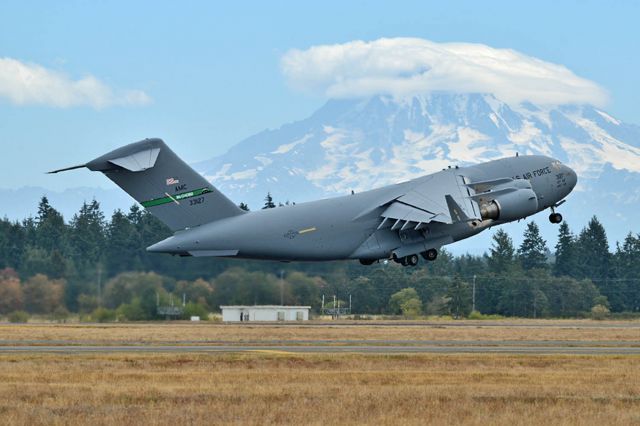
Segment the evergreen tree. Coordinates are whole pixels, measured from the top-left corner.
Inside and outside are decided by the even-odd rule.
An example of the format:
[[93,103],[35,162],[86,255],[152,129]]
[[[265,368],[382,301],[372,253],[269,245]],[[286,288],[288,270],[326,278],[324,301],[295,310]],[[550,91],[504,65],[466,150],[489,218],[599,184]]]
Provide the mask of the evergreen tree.
[[264,200],[265,200],[265,203],[262,209],[266,209],[275,208],[276,206],[270,193],[271,192],[268,192]]
[[47,251],[51,251],[57,249],[66,252],[66,241],[67,227],[61,214],[50,205],[46,196],[43,196],[38,207],[38,214],[36,218],[35,237],[35,243],[37,247]]
[[142,246],[140,242],[140,237],[134,224],[120,210],[116,210],[112,215],[111,220],[107,226],[105,254],[106,260],[106,269],[109,276],[114,276],[121,272],[138,270],[142,269],[142,264],[140,257]]
[[447,299],[447,306],[451,315],[455,318],[459,318],[467,316],[471,312],[472,306],[472,300],[471,289],[468,283],[464,281],[457,275],[449,284],[446,295]]
[[20,269],[26,246],[26,236],[25,229],[21,226],[19,222],[11,222],[6,219],[0,220],[0,268],[11,267],[15,269]]
[[494,234],[492,246],[490,249],[490,255],[488,258],[488,265],[491,272],[498,274],[503,273],[512,269],[514,265],[515,251],[511,237],[503,230],[501,228]]
[[574,234],[572,234],[566,221],[563,221],[560,225],[559,230],[558,241],[556,245],[555,262],[553,271],[556,276],[566,276],[575,277],[577,274],[577,268],[578,260],[577,245]]
[[546,252],[547,252],[546,242],[540,235],[539,229],[536,223],[533,221],[527,224],[527,228],[524,233],[524,239],[518,250],[518,257],[524,270],[530,270],[536,268],[541,269],[547,266]]
[[238,206],[241,210],[247,211],[251,211],[250,210],[247,204],[243,202],[241,202]]
[[613,276],[609,274],[613,272],[610,267],[611,259],[606,233],[603,226],[594,215],[587,225],[581,232],[578,239],[578,254],[579,258],[578,267],[578,278],[585,278],[589,279],[595,283],[602,295],[606,296],[611,304],[612,311],[621,311],[624,304],[623,296],[620,291],[617,281],[612,280]]
[[70,239],[73,246],[73,255],[77,266],[94,265],[101,259],[105,240],[105,221],[104,216],[97,201],[93,200],[90,204],[84,203],[79,211],[72,219],[70,223]]
[[143,215],[144,213],[137,204],[135,204],[130,207],[129,213],[127,214],[127,218],[131,223],[137,227],[139,226],[142,221]]
[[618,308],[623,310],[636,312],[640,311],[640,235],[634,235],[630,233],[626,236],[622,246],[618,245],[615,257],[615,263],[617,271],[616,276],[617,277],[616,288],[622,295],[620,302],[623,304]]

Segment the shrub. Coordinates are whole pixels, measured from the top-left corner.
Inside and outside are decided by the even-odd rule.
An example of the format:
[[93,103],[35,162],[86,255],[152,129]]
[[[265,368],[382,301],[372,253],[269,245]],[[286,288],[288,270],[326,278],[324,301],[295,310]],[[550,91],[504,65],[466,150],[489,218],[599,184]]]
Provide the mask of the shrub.
[[142,321],[152,319],[145,311],[143,307],[140,302],[140,298],[134,298],[134,300],[130,303],[123,304],[118,307],[116,311],[117,317],[119,320],[122,319],[130,321]]
[[500,315],[494,314],[483,314],[476,310],[477,311],[473,311],[469,314],[468,319],[477,320],[493,320],[504,319],[505,317]]
[[199,316],[201,320],[207,320],[209,314],[206,308],[202,304],[190,302],[185,305],[183,313],[183,319],[190,319],[191,316]]
[[60,323],[64,323],[69,318],[70,314],[68,310],[64,307],[62,306],[58,306],[53,312],[51,315],[52,320]]
[[598,320],[602,320],[606,318],[609,314],[610,312],[608,308],[604,305],[600,304],[596,304],[598,305],[593,306],[591,310],[591,314],[593,319]]
[[95,321],[102,323],[115,321],[116,317],[116,311],[102,307],[97,307],[91,314],[91,318]]
[[24,323],[28,322],[29,318],[29,314],[27,312],[23,311],[14,311],[8,315],[8,320],[12,323]]

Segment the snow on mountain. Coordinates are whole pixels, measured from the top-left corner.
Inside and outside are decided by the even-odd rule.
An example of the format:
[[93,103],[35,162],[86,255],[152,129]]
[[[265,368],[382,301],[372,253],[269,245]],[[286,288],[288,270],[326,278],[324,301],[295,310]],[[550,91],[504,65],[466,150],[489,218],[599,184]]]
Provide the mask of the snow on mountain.
[[[268,190],[278,202],[292,201],[299,202],[362,191],[432,173],[450,165],[466,165],[517,154],[543,154],[557,158],[575,168],[579,177],[578,186],[560,210],[574,231],[579,231],[595,213],[606,226],[611,244],[623,239],[628,231],[640,232],[640,127],[624,123],[595,107],[584,105],[545,107],[526,103],[513,107],[489,94],[432,93],[427,95],[395,99],[388,96],[376,96],[365,99],[331,100],[308,118],[256,134],[240,142],[223,155],[192,165],[236,203],[245,202],[253,209],[259,209]],[[62,211],[66,219],[70,219],[84,201],[99,200],[108,217],[115,208],[128,209],[134,201],[115,186],[108,190],[96,188],[72,188],[60,193],[40,188],[0,189],[0,199],[12,201],[0,204],[0,214],[16,220],[36,214],[39,197],[46,194],[54,207]],[[450,247],[455,252],[483,253],[489,245],[490,232]],[[558,227],[548,223],[543,213],[535,217],[552,248]],[[525,226],[523,222],[506,225],[517,244]]]
[[[580,229],[594,213],[603,220],[613,239],[622,239],[628,231],[638,232],[636,221],[640,204],[640,127],[623,123],[603,111],[589,105],[571,105],[547,107],[526,103],[513,107],[489,94],[432,93],[427,95],[399,98],[380,96],[350,100],[331,100],[308,118],[254,135],[237,144],[224,155],[195,164],[196,169],[237,202],[246,202],[253,208],[259,208],[268,190],[279,201],[291,200],[298,202],[361,191],[421,176],[455,164],[462,166],[517,154],[541,154],[555,157],[573,167],[580,177],[577,191],[561,210],[570,224]],[[547,220],[540,216],[538,223]]]

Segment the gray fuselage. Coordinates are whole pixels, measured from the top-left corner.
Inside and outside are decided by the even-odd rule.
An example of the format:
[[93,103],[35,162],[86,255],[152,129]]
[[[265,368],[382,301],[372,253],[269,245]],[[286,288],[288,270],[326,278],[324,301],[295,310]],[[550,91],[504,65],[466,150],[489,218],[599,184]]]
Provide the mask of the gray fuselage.
[[[409,181],[364,192],[339,197],[256,211],[225,218],[178,232],[173,236],[149,247],[148,251],[197,256],[220,256],[287,261],[320,261],[344,259],[378,259],[391,257],[394,251],[417,244],[423,248],[437,247],[472,236],[489,227],[526,217],[509,218],[509,220],[481,218],[475,204],[467,212],[471,218],[467,221],[433,222],[425,224],[420,232],[407,233],[392,227],[380,228],[383,212],[388,204],[417,188],[424,193],[433,193],[434,202],[445,205],[443,190],[435,185],[430,188],[430,182],[437,182],[451,174],[465,182],[485,182],[508,178],[528,181],[537,199],[537,209],[526,212],[528,216],[556,205],[569,194],[576,184],[577,178],[575,172],[558,161],[544,156],[516,156],[492,161],[468,167],[452,168]],[[461,189],[462,196],[467,197]]]

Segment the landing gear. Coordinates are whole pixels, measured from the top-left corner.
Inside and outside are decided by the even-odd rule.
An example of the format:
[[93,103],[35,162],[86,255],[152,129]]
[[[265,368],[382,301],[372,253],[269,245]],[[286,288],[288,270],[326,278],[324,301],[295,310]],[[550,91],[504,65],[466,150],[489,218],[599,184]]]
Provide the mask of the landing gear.
[[437,256],[438,255],[437,250],[433,248],[421,253],[422,257],[426,260],[428,261],[432,261],[436,260]]
[[371,265],[377,261],[377,259],[359,259],[359,262],[363,265],[367,266]]
[[405,256],[407,266],[416,266],[418,263],[419,259],[417,254],[413,254],[406,257]]
[[558,224],[562,222],[563,218],[561,214],[553,212],[549,216],[549,221],[553,224]]
[[408,256],[399,258],[394,255],[393,260],[397,263],[399,263],[404,266],[416,266],[418,263],[419,259],[417,255],[413,254]]

